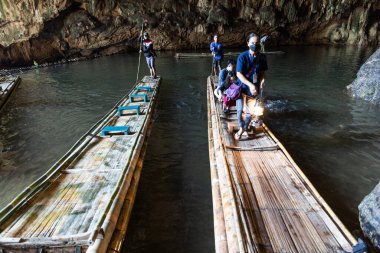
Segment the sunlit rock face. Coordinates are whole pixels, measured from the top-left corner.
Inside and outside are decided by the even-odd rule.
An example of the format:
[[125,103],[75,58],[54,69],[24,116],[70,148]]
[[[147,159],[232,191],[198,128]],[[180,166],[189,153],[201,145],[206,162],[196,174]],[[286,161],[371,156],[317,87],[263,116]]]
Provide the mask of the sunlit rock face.
[[271,44],[339,44],[380,45],[380,2],[376,0],[239,0],[167,0],[158,1],[152,0],[137,1],[115,0],[32,0],[1,0],[0,5],[0,66],[30,65],[35,61],[39,63],[69,58],[111,54],[138,48],[137,40],[142,21],[146,24],[146,28],[151,34],[157,49],[190,49],[207,47],[212,33],[218,33],[224,46],[241,46],[247,33],[255,31],[261,34],[270,34]]
[[371,193],[365,197],[359,206],[359,218],[361,227],[364,233],[372,242],[374,246],[378,249],[380,249],[380,182]]
[[357,74],[356,78],[348,88],[349,91],[354,97],[363,99],[370,102],[374,104],[380,104],[380,47],[361,67]]

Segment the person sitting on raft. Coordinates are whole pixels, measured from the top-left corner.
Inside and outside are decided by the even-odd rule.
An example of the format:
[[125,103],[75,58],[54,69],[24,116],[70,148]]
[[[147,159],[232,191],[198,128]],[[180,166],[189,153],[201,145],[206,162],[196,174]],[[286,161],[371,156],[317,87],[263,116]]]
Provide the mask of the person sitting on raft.
[[[260,39],[258,35],[254,33],[250,33],[247,39],[248,50],[242,53],[238,56],[236,69],[237,73],[238,81],[241,85],[241,90],[242,94],[239,99],[236,100],[236,105],[239,128],[238,132],[234,136],[236,140],[240,140],[242,136],[248,136],[246,131],[250,123],[253,112],[253,109],[256,103],[256,98],[265,84],[265,71],[268,69],[266,55],[260,53]],[[243,122],[243,107],[245,114],[245,119]]]
[[230,58],[227,62],[227,67],[221,70],[219,75],[218,86],[214,91],[215,96],[221,101],[223,101],[223,107],[224,113],[229,113],[229,109],[230,107],[235,105],[235,100],[229,99],[228,100],[225,91],[229,88],[231,84],[237,81],[236,74],[235,65],[236,67],[236,61]]
[[210,45],[210,50],[213,56],[213,69],[215,74],[217,75],[221,70],[221,65],[223,58],[223,54],[224,54],[222,45],[219,41],[218,43],[218,36],[216,35],[214,35],[213,40]]

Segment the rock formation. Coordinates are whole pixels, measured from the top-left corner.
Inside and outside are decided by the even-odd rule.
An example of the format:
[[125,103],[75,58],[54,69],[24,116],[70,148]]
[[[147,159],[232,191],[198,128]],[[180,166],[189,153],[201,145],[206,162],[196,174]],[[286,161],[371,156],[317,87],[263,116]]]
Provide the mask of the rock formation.
[[218,33],[225,46],[241,46],[248,32],[255,31],[261,34],[269,34],[273,44],[343,44],[376,45],[380,44],[380,2],[376,0],[268,0],[164,0],[160,1],[150,0],[141,1],[119,0],[9,0],[0,0],[0,67],[11,66],[30,65],[35,61],[39,63],[74,57],[104,55],[138,48],[137,41],[142,21],[146,24],[154,39],[156,49],[181,49],[206,48],[212,33]]
[[359,206],[359,214],[360,224],[365,236],[369,238],[372,242],[374,246],[380,249],[380,182],[372,192],[363,199]]
[[361,67],[357,74],[357,78],[353,82],[352,84],[347,87],[349,91],[354,97],[361,98],[372,103],[376,104],[380,104],[380,47]]

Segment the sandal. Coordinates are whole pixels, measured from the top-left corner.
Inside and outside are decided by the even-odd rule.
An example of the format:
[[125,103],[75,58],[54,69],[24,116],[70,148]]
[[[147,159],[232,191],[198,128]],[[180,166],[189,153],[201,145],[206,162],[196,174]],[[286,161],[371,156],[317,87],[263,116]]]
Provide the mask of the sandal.
[[240,140],[242,136],[243,132],[244,131],[239,130],[239,131],[235,133],[234,138],[236,140]]

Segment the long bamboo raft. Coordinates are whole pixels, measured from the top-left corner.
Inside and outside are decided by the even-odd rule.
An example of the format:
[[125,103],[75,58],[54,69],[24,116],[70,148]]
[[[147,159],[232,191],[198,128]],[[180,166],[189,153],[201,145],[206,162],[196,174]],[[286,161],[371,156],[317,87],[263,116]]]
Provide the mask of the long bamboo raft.
[[21,81],[21,78],[19,77],[12,77],[14,76],[6,77],[1,77],[0,75],[0,110],[1,110],[13,92],[17,87]]
[[213,203],[215,242],[216,252],[220,253],[229,252],[341,252],[352,252],[352,248],[357,242],[318,193],[290,156],[284,147],[266,126],[244,141],[234,141],[232,128],[237,130],[237,123],[236,114],[223,115],[223,111],[221,105],[213,95],[213,88],[217,83],[217,77],[209,77],[207,86],[208,92],[208,127]]
[[[175,58],[179,59],[188,58],[200,58],[198,57],[205,58],[211,58],[211,53],[176,53],[175,56]],[[228,53],[224,53],[224,55],[225,57],[230,56],[236,56],[240,54],[242,52],[226,52]],[[280,51],[266,51],[265,54],[283,54],[286,52]]]
[[[153,79],[146,76],[107,114],[96,124],[45,174],[27,188],[7,206],[0,213],[0,252],[120,252],[125,235],[139,179],[146,147],[146,143],[150,132],[160,79]],[[124,134],[111,127],[123,127]],[[125,130],[125,126],[130,126],[129,132]],[[112,131],[109,135],[105,130]]]

